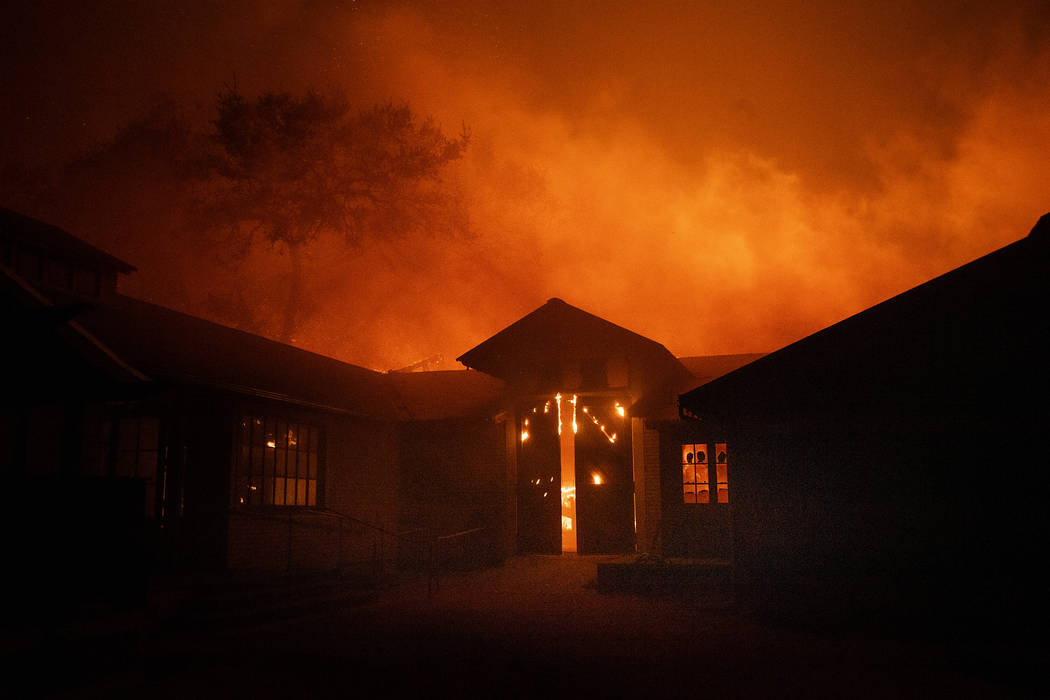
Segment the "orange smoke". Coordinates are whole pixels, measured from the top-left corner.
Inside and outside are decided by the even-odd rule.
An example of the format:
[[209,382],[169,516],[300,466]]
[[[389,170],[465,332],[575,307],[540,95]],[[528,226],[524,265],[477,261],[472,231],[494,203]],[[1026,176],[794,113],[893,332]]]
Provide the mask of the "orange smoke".
[[[848,55],[849,37],[834,33],[811,57],[797,53],[814,38],[770,39],[746,66],[729,66],[735,85],[708,71],[719,59],[698,48],[684,49],[689,28],[659,27],[673,39],[666,66],[638,52],[637,40],[610,19],[607,34],[565,27],[578,43],[554,53],[582,82],[568,86],[541,67],[556,60],[534,54],[551,40],[517,35],[517,47],[487,47],[484,35],[442,35],[440,23],[411,10],[389,10],[367,24],[367,31],[405,47],[384,59],[381,73],[393,93],[406,95],[450,123],[465,119],[476,138],[456,177],[469,199],[473,241],[417,240],[403,250],[369,251],[350,268],[334,268],[322,286],[341,288],[353,329],[338,337],[338,301],[304,330],[306,338],[328,335],[325,349],[362,361],[393,366],[438,352],[454,357],[555,295],[655,339],[679,355],[772,350],[1022,236],[1050,203],[1050,161],[1043,157],[1050,142],[1050,111],[1043,85],[1050,83],[1050,50],[1026,52],[1014,42],[1021,29],[1016,16],[1000,21],[980,67],[942,55],[967,37],[895,37],[900,46],[860,46],[861,57]],[[698,87],[710,105],[668,117],[675,94],[656,92],[662,86],[689,102],[687,73],[717,76]],[[1022,65],[1047,79],[1008,83],[996,77],[996,70],[1016,71]],[[781,67],[783,84],[767,85],[762,71],[783,59],[807,76]],[[959,88],[971,69],[981,82],[952,104],[943,92]],[[890,51],[901,51],[900,62],[882,70],[874,62]],[[877,107],[862,115],[865,105],[905,105],[915,97],[928,106]],[[694,141],[676,134],[692,123],[698,127]],[[842,50],[844,65],[820,67]],[[602,56],[620,61],[616,71],[597,61]],[[486,51],[504,51],[504,61],[490,62]],[[590,85],[577,65],[596,72]],[[781,138],[794,141],[788,148],[769,145]],[[922,77],[909,83],[902,76],[916,70]],[[650,98],[654,114],[634,100]]]
[[[1050,101],[1050,24],[1044,2],[950,8],[831,3],[771,3],[760,10],[685,3],[574,3],[354,3],[344,8],[288,1],[267,4],[266,13],[238,12],[216,17],[197,43],[210,51],[173,55],[166,84],[181,95],[211,76],[203,101],[234,72],[245,93],[268,89],[340,88],[361,104],[404,99],[454,133],[464,121],[474,136],[466,157],[447,177],[463,197],[473,236],[461,241],[423,234],[348,251],[333,233],[308,250],[310,308],[295,341],[304,347],[384,370],[442,353],[448,368],[453,358],[555,295],[661,342],[678,355],[772,350],[1025,235],[1038,216],[1050,209]],[[280,250],[255,248],[231,286],[227,265],[188,257],[174,239],[112,252],[130,258],[141,270],[125,289],[176,307],[226,320],[238,314],[256,332],[273,332],[285,266]],[[105,63],[120,75],[122,62]]]

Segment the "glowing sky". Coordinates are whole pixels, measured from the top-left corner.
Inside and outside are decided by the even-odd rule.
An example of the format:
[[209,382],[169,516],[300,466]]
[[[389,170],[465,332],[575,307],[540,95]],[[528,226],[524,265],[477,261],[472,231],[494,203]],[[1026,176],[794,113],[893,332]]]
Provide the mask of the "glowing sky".
[[[358,104],[406,100],[454,133],[466,122],[474,138],[467,156],[448,176],[466,196],[473,238],[462,240],[422,237],[349,251],[324,238],[311,251],[310,307],[297,344],[367,366],[390,369],[439,352],[450,360],[554,295],[661,342],[678,355],[772,350],[1025,235],[1050,205],[1050,4],[1035,3],[701,2],[234,2],[39,3],[3,11],[2,157],[46,166],[108,137],[125,121],[166,95],[204,114],[218,89],[235,78],[243,92],[341,88]],[[217,263],[203,263],[143,222],[140,236],[107,237],[105,227],[56,220],[140,267],[124,290],[177,308],[221,319],[210,300],[223,296],[251,309],[252,329],[267,334],[273,327],[269,296],[285,272],[279,251],[257,249],[235,277]]]

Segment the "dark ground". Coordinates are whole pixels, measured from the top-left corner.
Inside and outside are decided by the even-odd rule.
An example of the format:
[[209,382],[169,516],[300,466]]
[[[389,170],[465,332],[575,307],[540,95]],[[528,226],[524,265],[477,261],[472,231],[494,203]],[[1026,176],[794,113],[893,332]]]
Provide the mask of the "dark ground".
[[1039,675],[1050,669],[1046,651],[1000,641],[906,641],[786,628],[751,622],[733,611],[728,596],[712,591],[660,596],[601,593],[595,589],[596,565],[604,557],[563,556],[517,556],[498,568],[445,576],[438,591],[428,597],[426,579],[409,580],[368,600],[353,598],[281,620],[262,617],[218,624],[184,625],[172,619],[99,640],[61,640],[6,655],[18,665],[8,679],[23,677],[31,682],[18,696],[42,694],[58,697],[217,698],[477,696],[481,697],[554,697],[568,693],[591,697],[701,697],[717,692],[722,697],[951,697],[956,698],[1045,697],[1048,685]]

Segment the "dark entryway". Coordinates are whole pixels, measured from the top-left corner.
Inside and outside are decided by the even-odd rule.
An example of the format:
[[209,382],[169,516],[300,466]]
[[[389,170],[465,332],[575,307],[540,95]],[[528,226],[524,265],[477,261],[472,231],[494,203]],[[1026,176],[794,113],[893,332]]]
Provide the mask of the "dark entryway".
[[624,430],[611,442],[602,431],[590,430],[582,424],[575,441],[576,491],[578,522],[578,551],[582,554],[620,553],[631,550],[634,544],[633,506],[633,481],[629,432]]
[[557,415],[547,405],[545,413],[542,407],[535,412],[529,411],[519,420],[520,434],[518,456],[518,547],[520,552],[554,554],[561,552],[561,499],[559,438],[557,430]]
[[[557,553],[574,550],[582,554],[620,553],[631,550],[634,544],[633,481],[629,430],[618,402],[604,397],[588,400],[583,397],[564,398],[529,407],[519,414],[518,489],[518,547],[522,553]],[[559,419],[563,431],[569,432],[570,441],[559,435]]]

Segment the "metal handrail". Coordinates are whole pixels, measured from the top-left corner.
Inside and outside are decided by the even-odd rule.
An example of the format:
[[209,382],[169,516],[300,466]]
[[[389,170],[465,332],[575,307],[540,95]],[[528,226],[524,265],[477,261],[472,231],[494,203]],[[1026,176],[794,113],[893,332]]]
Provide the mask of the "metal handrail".
[[373,580],[378,581],[383,572],[385,556],[384,536],[405,541],[409,538],[371,523],[340,512],[325,508],[294,509],[284,513],[263,513],[250,509],[228,508],[227,513],[232,516],[237,516],[288,524],[287,553],[285,568],[285,575],[290,576],[293,570],[294,548],[293,527],[297,524],[302,527],[325,530],[332,532],[334,528],[322,526],[318,523],[309,521],[315,516],[327,516],[338,520],[338,558],[335,569],[341,573],[344,568],[342,559],[343,555],[343,522],[349,522],[371,531],[373,535],[372,570]]
[[335,518],[338,523],[339,538],[336,571],[343,573],[342,555],[343,551],[342,528],[343,523],[351,523],[373,533],[372,569],[373,580],[378,581],[384,572],[385,560],[384,537],[391,537],[398,543],[410,544],[418,550],[426,580],[427,598],[440,589],[441,584],[439,575],[442,568],[441,549],[449,543],[482,532],[486,528],[480,527],[428,537],[425,528],[416,528],[399,532],[393,532],[357,517],[326,508],[293,509],[285,513],[259,512],[251,509],[229,508],[228,513],[278,523],[288,523],[288,545],[285,575],[291,576],[294,566],[294,546],[293,527],[297,524],[302,527],[331,530],[317,523],[311,523],[310,518],[317,515]]
[[415,532],[422,532],[421,528],[406,531],[399,533],[390,531],[382,527],[341,512],[322,507],[314,508],[299,512],[331,516],[365,526],[370,529],[394,538],[401,539],[406,539],[406,535]]
[[384,536],[392,538],[396,541],[423,547],[423,565],[428,583],[428,596],[440,588],[438,548],[447,543],[482,532],[486,528],[478,527],[447,534],[427,537],[425,528],[415,528],[400,532],[395,532],[344,513],[326,508],[295,509],[281,514],[260,512],[250,509],[230,508],[226,510],[231,515],[288,524],[288,537],[286,575],[291,575],[294,557],[292,529],[295,524],[316,529],[328,529],[321,525],[309,522],[310,516],[326,516],[339,520],[339,559],[336,567],[339,572],[343,570],[342,555],[343,551],[342,532],[342,522],[349,522],[365,528],[373,533],[373,578],[377,581],[383,572],[385,555]]
[[447,542],[483,531],[484,527],[478,527],[453,533],[437,536],[431,539],[428,545],[428,553],[426,565],[428,588],[428,597],[441,588],[440,587],[438,557],[437,549],[440,544]]
[[457,533],[453,533],[446,535],[439,536],[435,537],[435,540],[439,541],[452,539],[470,534],[481,531],[485,528],[481,527],[471,529],[462,531]]

